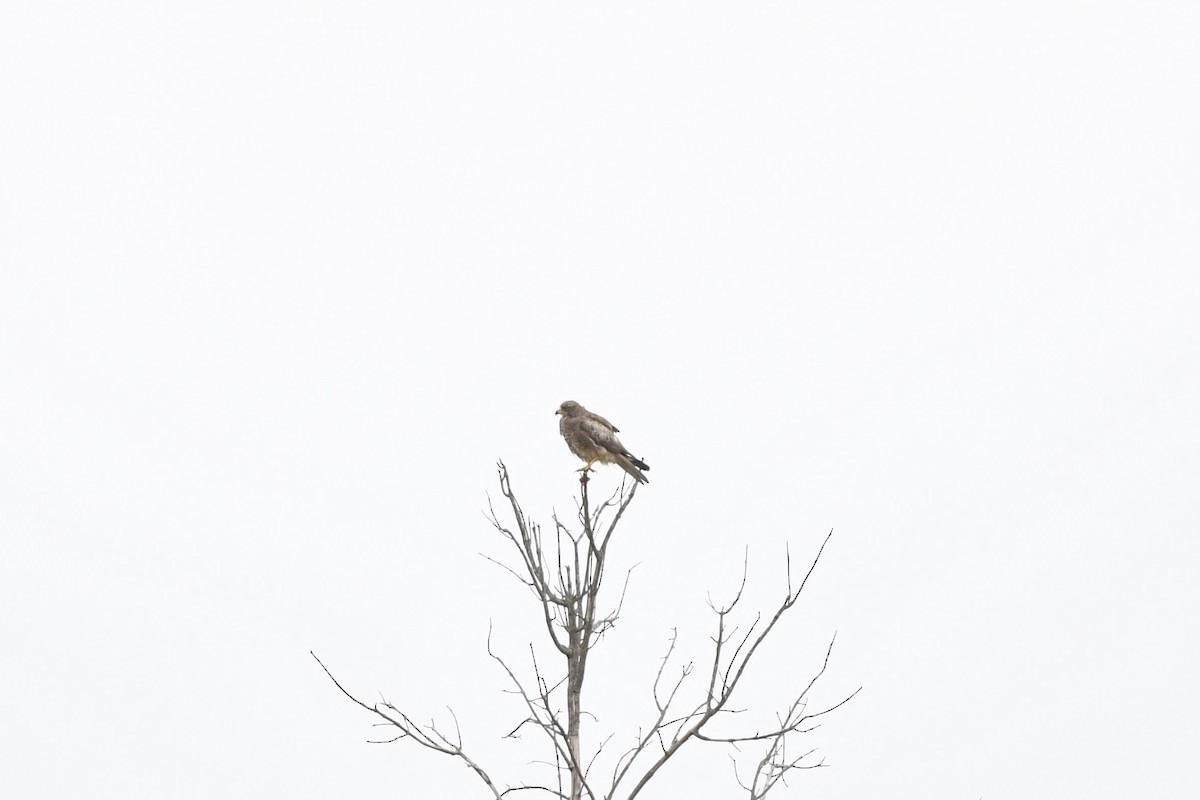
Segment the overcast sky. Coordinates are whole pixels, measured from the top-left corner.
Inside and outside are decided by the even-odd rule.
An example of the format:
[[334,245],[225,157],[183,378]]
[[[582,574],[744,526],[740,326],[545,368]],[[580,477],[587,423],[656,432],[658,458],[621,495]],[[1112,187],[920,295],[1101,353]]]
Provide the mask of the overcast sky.
[[[308,654],[313,649],[350,689],[443,721],[452,706],[477,757],[505,784],[536,776],[528,743],[498,741],[522,718],[485,641],[519,664],[540,631],[537,611],[513,579],[479,555],[508,556],[483,514],[502,458],[531,517],[570,516],[578,484],[552,412],[571,398],[612,419],[652,471],[617,534],[610,570],[634,569],[622,619],[591,665],[586,746],[613,732],[625,742],[650,715],[649,682],[674,627],[683,660],[704,659],[713,600],[731,597],[748,549],[747,621],[784,592],[783,553],[809,560],[830,528],[835,532],[801,605],[760,657],[745,702],[766,716],[812,675],[832,634],[838,641],[814,703],[863,692],[807,738],[831,767],[798,775],[772,798],[1106,798],[1199,796],[1200,554],[1200,5],[1191,2],[239,3],[12,2],[0,14],[0,737],[3,797],[485,797],[463,766],[404,744],[374,745],[370,716],[340,696]],[[650,798],[738,798],[727,751],[712,745],[660,774]],[[604,468],[593,491],[612,491],[621,474]]]

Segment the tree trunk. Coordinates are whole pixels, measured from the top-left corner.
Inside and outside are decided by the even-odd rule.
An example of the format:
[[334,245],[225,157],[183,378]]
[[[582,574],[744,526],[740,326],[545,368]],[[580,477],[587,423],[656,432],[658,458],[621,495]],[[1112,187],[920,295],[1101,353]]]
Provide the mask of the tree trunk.
[[584,662],[581,656],[584,643],[578,639],[578,634],[572,635],[571,653],[568,659],[568,678],[567,695],[568,719],[567,744],[571,761],[571,787],[570,796],[571,800],[582,800],[582,772],[580,738],[581,696],[583,677],[582,667]]

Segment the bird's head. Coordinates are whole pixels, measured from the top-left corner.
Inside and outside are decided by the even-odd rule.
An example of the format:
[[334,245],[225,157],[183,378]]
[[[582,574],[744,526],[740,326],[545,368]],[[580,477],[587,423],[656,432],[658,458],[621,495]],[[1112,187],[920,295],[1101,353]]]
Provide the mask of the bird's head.
[[573,416],[580,412],[583,408],[576,401],[564,401],[555,412],[556,415]]

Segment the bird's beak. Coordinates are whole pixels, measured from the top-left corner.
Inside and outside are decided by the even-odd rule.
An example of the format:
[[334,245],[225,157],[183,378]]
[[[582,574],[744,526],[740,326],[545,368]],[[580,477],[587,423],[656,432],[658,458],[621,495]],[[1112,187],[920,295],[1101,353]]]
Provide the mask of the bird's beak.
[[554,412],[556,416],[557,415],[561,415],[562,413],[562,409],[560,408]]

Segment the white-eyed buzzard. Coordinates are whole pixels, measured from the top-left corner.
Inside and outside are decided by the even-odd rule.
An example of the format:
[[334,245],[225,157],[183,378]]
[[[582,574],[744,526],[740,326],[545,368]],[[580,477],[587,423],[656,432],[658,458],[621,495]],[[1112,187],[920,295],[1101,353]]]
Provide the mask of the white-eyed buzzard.
[[566,401],[557,409],[556,414],[561,416],[559,426],[560,432],[572,452],[586,464],[580,472],[587,473],[596,462],[614,464],[619,466],[640,483],[649,483],[642,471],[649,471],[648,465],[634,456],[624,447],[615,434],[619,430],[606,419],[589,411],[575,401]]

